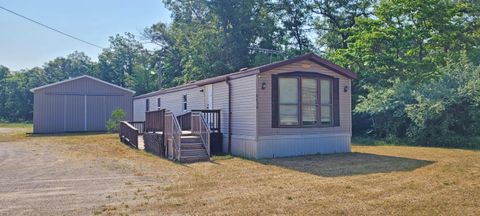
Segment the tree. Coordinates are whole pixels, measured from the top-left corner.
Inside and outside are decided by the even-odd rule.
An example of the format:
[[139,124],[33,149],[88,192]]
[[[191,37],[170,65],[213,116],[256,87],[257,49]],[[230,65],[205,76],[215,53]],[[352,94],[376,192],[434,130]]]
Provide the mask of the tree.
[[421,101],[411,93],[425,84],[441,78],[445,75],[445,70],[440,70],[450,61],[459,61],[465,52],[469,60],[476,58],[470,53],[478,53],[479,46],[478,7],[466,2],[446,1],[406,1],[408,0],[394,1],[385,0],[380,2],[373,12],[374,16],[357,18],[354,25],[346,30],[349,34],[347,48],[337,50],[329,57],[338,63],[347,66],[360,73],[359,79],[355,82],[352,91],[354,95],[355,115],[360,114],[367,114],[372,123],[371,127],[376,135],[380,137],[393,137],[415,139],[408,133],[415,121],[408,115],[407,108]]
[[84,52],[75,52],[65,57],[58,57],[51,61],[50,61],[43,66],[45,73],[45,78],[46,82],[51,83],[61,81],[70,78],[76,77],[82,75],[86,75],[97,76],[95,69],[95,64],[91,61],[90,57],[86,56]]
[[10,76],[10,71],[7,67],[0,65],[0,120],[4,119],[7,113],[6,111],[5,105],[7,101],[7,87],[6,89],[7,81],[7,77]]
[[156,89],[157,84],[155,81],[155,62],[154,62],[150,52],[145,49],[141,43],[137,40],[133,34],[129,33],[125,33],[125,36],[118,35],[110,38],[110,47],[104,50],[99,56],[99,61],[98,66],[100,78],[123,87],[134,89],[137,93],[141,94]]
[[343,49],[347,48],[347,42],[351,34],[346,30],[354,26],[357,18],[367,18],[372,15],[373,7],[377,1],[373,0],[313,0],[311,8],[314,18],[313,27],[318,35],[317,40],[317,44],[324,49],[327,53],[335,51],[337,49]]
[[167,8],[171,9],[173,21],[169,26],[161,23],[154,25],[146,30],[146,36],[155,43],[161,45],[158,53],[161,57],[166,82],[166,86],[214,76],[236,71],[241,68],[250,66],[254,64],[263,63],[261,58],[256,58],[257,54],[252,52],[248,47],[255,46],[266,46],[263,48],[274,48],[278,35],[272,13],[273,7],[266,1],[256,1],[252,0],[242,1],[223,0],[205,1],[197,1],[184,0],[180,1],[164,1]]
[[10,121],[31,121],[33,117],[33,95],[30,91],[30,89],[36,87],[47,84],[44,78],[45,74],[42,68],[37,67],[35,68],[14,73],[12,73],[6,80],[5,85],[6,91],[4,92],[6,95],[6,100],[4,106],[4,114],[3,119]]
[[281,23],[282,27],[288,34],[286,40],[287,44],[285,46],[290,47],[289,43],[291,40],[294,45],[292,50],[294,55],[302,54],[307,51],[309,51],[312,47],[311,43],[307,35],[308,33],[308,29],[305,29],[309,26],[311,19],[311,6],[308,1],[298,0],[282,0],[278,2],[277,7],[276,14]]

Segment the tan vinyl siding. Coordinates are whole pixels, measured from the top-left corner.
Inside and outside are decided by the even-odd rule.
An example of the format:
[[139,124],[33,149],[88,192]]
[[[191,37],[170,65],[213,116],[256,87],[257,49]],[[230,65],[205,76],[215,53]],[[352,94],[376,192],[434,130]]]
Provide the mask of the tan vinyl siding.
[[249,157],[256,157],[256,141],[257,131],[256,98],[256,76],[248,76],[241,78],[231,80],[232,100],[231,98],[232,112],[232,153],[237,155]]
[[[264,81],[267,87],[263,90],[258,88],[258,116],[257,120],[258,128],[258,136],[287,135],[318,134],[346,133],[351,135],[351,95],[350,91],[351,87],[351,80],[328,69],[308,60],[303,61],[277,68],[273,70],[262,73],[258,75],[258,86],[261,86]],[[271,89],[272,83],[272,74],[278,74],[290,72],[294,72],[295,71],[318,73],[334,77],[339,79],[340,127],[308,128],[272,128],[272,105],[271,97],[272,93]],[[344,93],[343,88],[347,85],[349,86],[349,90]]]

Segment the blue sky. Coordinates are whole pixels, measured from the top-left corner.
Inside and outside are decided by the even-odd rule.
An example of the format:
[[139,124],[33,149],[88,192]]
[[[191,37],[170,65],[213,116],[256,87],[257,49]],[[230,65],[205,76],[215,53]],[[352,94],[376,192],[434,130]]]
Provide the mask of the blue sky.
[[[130,32],[138,35],[146,27],[160,21],[167,23],[170,19],[170,13],[164,6],[161,0],[143,0],[139,1],[125,0],[79,0],[75,1],[65,0],[0,0],[0,5],[11,10],[50,26],[90,42],[104,47],[108,47],[108,37],[119,33]],[[42,65],[46,62],[60,56],[64,56],[75,51],[83,51],[95,61],[102,50],[64,36],[2,10],[0,10],[0,65],[6,66],[12,70],[18,70]]]

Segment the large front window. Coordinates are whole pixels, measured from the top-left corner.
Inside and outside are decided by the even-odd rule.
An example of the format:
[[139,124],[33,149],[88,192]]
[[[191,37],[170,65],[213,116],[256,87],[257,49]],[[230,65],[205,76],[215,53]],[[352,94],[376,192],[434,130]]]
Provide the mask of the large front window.
[[332,79],[309,76],[278,76],[278,120],[279,126],[290,127],[303,127],[326,126],[331,126],[333,122],[332,113],[333,108],[332,85]]

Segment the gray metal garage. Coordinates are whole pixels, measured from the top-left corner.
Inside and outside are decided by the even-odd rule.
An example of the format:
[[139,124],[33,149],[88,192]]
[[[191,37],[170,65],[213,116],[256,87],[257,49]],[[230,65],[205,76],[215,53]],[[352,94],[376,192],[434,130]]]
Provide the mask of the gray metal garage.
[[132,98],[135,92],[131,90],[118,86],[112,84],[87,75],[81,76],[35,88],[30,90],[34,93],[33,125],[33,133],[61,133],[65,132],[106,131],[106,123],[114,109],[119,108],[123,109],[126,113],[125,120],[129,121],[132,120],[133,106]]

